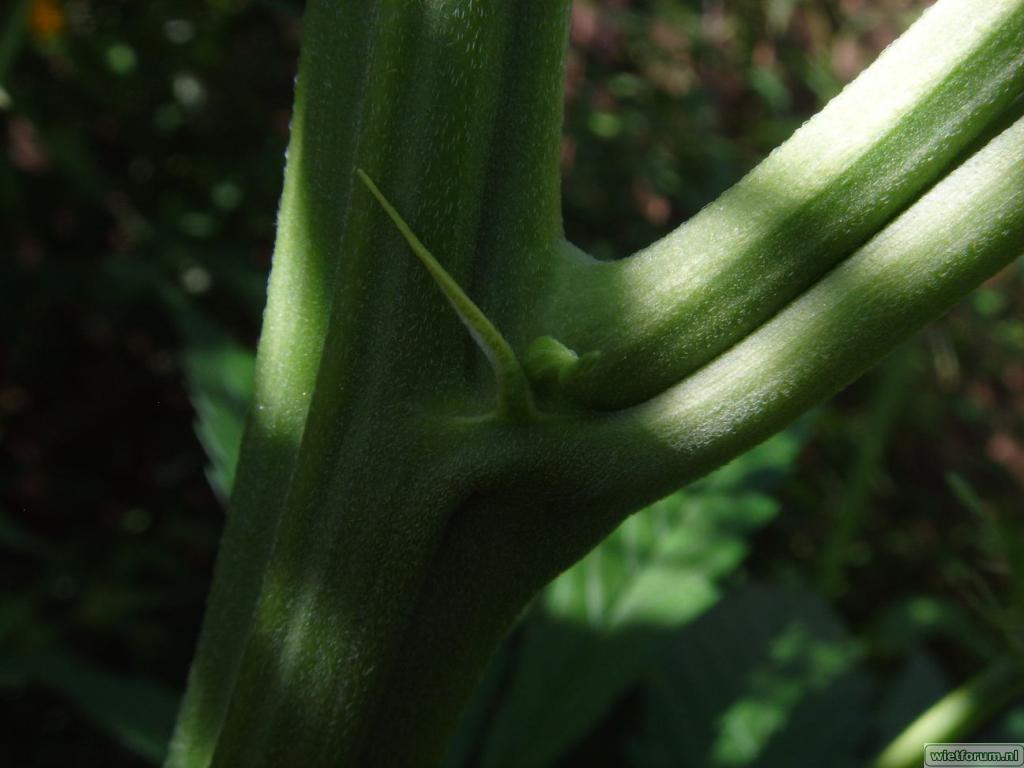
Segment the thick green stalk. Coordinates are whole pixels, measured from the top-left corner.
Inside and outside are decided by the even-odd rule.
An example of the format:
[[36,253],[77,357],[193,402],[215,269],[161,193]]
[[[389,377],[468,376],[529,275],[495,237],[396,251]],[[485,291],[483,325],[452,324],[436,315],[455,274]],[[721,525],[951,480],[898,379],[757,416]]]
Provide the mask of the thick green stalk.
[[439,457],[439,445],[410,426],[408,413],[458,399],[468,415],[489,411],[491,382],[457,318],[411,258],[400,236],[366,190],[353,199],[356,166],[366,168],[460,285],[473,286],[475,275],[500,271],[509,293],[524,292],[551,267],[561,230],[558,185],[559,136],[568,3],[545,0],[422,2],[316,0],[310,3],[268,309],[258,356],[257,394],[204,629],[168,765],[332,765],[357,751],[433,548],[449,512],[470,489]]
[[[377,12],[372,3],[351,5],[339,19],[329,3],[311,3],[301,66],[303,72],[331,71],[330,98],[324,98],[324,82],[301,76],[297,86],[275,254],[257,359],[253,403],[241,451],[238,472],[200,638],[179,720],[170,748],[169,766],[189,767],[208,764],[230,697],[292,476],[317,375],[335,283],[343,221],[337,213],[348,207],[352,181],[349,176],[359,141],[369,58],[369,28]],[[336,44],[339,34],[346,44]]]
[[[597,266],[561,243],[558,162],[568,0],[310,0],[269,304],[258,356],[257,392],[202,635],[169,763],[173,768],[434,764],[491,650],[538,588],[594,545],[632,510],[729,459],[838,389],[1024,248],[1024,123],[1009,127],[916,202],[994,122],[1023,87],[1024,0],[941,0],[916,30],[820,118],[682,234],[621,265]],[[518,372],[526,348],[543,336],[544,372],[566,391],[539,398],[538,411],[510,408],[502,371]],[[488,337],[501,362],[498,383],[462,323]],[[386,208],[356,181],[356,168],[365,168]],[[703,288],[679,290],[690,276]],[[593,336],[596,317],[609,334]],[[426,267],[414,263],[406,238]],[[916,73],[912,56],[928,60]]]

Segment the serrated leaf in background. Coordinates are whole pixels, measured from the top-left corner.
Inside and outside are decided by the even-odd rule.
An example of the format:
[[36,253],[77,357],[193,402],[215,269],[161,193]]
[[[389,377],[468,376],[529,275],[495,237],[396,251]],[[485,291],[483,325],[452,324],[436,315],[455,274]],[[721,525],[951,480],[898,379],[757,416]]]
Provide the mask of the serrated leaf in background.
[[859,752],[870,728],[869,679],[857,666],[859,649],[828,605],[813,593],[755,585],[732,594],[707,615],[675,635],[662,666],[652,674],[646,699],[644,729],[630,748],[631,764],[639,768],[688,765],[713,767],[754,766],[761,768],[837,768],[864,764]]
[[510,685],[487,738],[483,764],[489,768],[536,768],[553,764],[568,748],[594,728],[619,698],[645,674],[676,628],[699,616],[720,598],[717,582],[740,564],[747,553],[747,538],[776,515],[779,504],[762,492],[782,478],[800,449],[799,431],[790,431],[770,440],[706,479],[632,516],[591,554],[552,583],[541,596],[537,610],[523,630],[521,647],[512,667]]
[[211,485],[225,506],[233,484],[243,431],[252,393],[255,358],[254,353],[237,342],[225,331],[195,311],[179,308],[175,313],[184,338],[183,361],[190,397],[196,412],[196,432],[210,462],[206,473]]
[[74,705],[98,727],[127,749],[153,764],[160,764],[165,756],[178,705],[179,694],[152,680],[115,674],[95,665],[62,652],[55,652],[42,657],[30,658],[0,658],[0,684],[41,685],[60,695]]

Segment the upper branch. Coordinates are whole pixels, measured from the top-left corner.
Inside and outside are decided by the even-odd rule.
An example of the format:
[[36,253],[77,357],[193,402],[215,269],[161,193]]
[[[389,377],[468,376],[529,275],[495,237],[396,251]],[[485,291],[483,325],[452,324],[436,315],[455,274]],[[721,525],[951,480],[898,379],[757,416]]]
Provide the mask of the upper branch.
[[565,382],[568,395],[594,408],[616,408],[638,403],[666,389],[747,336],[866,241],[940,177],[1024,89],[1024,0],[940,0],[862,75],[740,183],[675,232],[630,259],[605,264],[574,259],[536,336],[551,335],[579,354],[600,353],[596,363]]
[[[587,477],[589,497],[621,505],[623,513],[702,475],[749,448],[851,382],[926,323],[947,310],[977,285],[1024,252],[1024,120],[1022,116],[892,222],[889,226],[757,330],[681,382],[636,407],[592,418],[580,432],[576,459],[565,471],[579,480],[580,472]],[[628,446],[630,459],[627,474],[615,455]]]

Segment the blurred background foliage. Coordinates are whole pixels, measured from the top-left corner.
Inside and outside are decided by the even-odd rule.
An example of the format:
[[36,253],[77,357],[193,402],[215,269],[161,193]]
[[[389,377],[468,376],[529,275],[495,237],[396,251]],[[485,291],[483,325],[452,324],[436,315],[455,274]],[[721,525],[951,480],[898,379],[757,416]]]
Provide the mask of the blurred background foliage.
[[[9,0],[0,7],[0,713],[0,760],[10,766],[140,766],[159,762],[196,638],[248,395],[280,185],[301,19],[299,0]],[[1015,265],[831,403],[727,468],[637,515],[544,593],[496,656],[451,748],[453,766],[862,766],[927,707],[1024,641],[1024,272]],[[670,230],[728,187],[865,67],[928,3],[915,0],[577,0],[574,8],[563,148],[566,228],[570,239],[604,259],[629,254]],[[1024,741],[1024,702],[1010,700],[972,735]]]

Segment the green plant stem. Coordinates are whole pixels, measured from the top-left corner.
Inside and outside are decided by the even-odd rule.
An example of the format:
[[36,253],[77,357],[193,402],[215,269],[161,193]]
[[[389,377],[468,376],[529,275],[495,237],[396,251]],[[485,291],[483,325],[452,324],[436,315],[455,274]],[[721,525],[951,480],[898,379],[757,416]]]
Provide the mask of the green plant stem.
[[[318,371],[334,289],[343,222],[337,213],[347,207],[352,184],[346,177],[353,164],[359,137],[361,105],[366,99],[366,75],[370,38],[368,31],[376,10],[370,4],[358,9],[353,6],[337,20],[328,3],[310,3],[301,70],[331,72],[331,99],[320,93],[326,84],[313,77],[300,77],[297,87],[273,268],[257,358],[253,403],[242,446],[237,476],[199,642],[167,765],[185,767],[208,765],[229,702],[261,585],[273,548],[279,516],[286,500]],[[345,24],[345,46],[336,46],[337,22]]]
[[[357,165],[390,191],[412,228],[445,260],[446,270],[473,295],[474,278],[499,273],[510,303],[492,307],[489,316],[504,319],[559,253],[560,218],[558,159],[568,2],[349,3],[315,0],[309,4],[275,258],[258,358],[255,403],[242,450],[236,485],[201,638],[168,765],[180,768],[211,765],[332,765],[357,753],[427,562],[451,509],[466,491],[432,444],[409,425],[409,412],[459,398],[464,413],[489,400],[493,381],[461,325],[422,270],[412,270],[406,245],[369,194],[351,199]],[[460,702],[444,704],[454,720]]]
[[971,680],[948,694],[927,710],[903,731],[881,754],[874,762],[874,768],[918,768],[924,759],[923,748],[925,743],[953,743],[970,736],[979,728],[1001,712],[1005,706],[1024,691],[1024,663],[1019,657],[1011,656],[998,659]]
[[[172,768],[434,765],[491,651],[537,589],[597,543],[631,511],[729,460],[850,381],[1024,249],[1024,121],[1009,127],[916,201],[1002,113],[1020,89],[1024,0],[940,0],[919,30],[890,50],[870,76],[702,219],[688,230],[696,255],[682,262],[712,266],[714,308],[673,292],[691,268],[665,251],[599,269],[562,243],[558,163],[569,0],[377,0],[366,2],[310,1],[266,319],[257,358],[255,396],[205,621],[168,764]],[[519,356],[539,336],[554,336],[572,372],[560,375],[577,404],[555,396],[537,421],[464,418],[493,408],[496,381],[476,346],[377,201],[355,186],[357,166],[366,169],[425,248],[443,258],[445,274]],[[621,334],[630,359],[651,345],[626,338],[663,339],[623,379],[615,340],[592,350],[584,315]],[[881,104],[867,124],[856,120],[873,95]],[[731,347],[718,326],[737,311]],[[913,53],[928,60],[920,78],[908,62]],[[758,205],[766,190],[783,204]],[[682,352],[677,334],[700,348]]]

